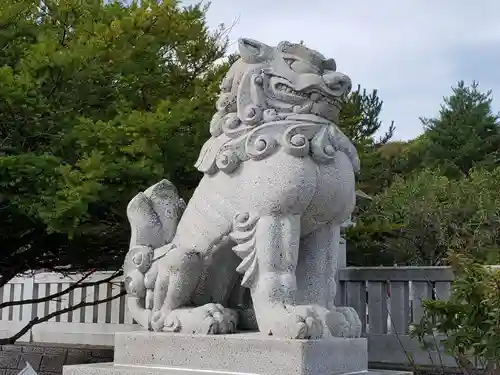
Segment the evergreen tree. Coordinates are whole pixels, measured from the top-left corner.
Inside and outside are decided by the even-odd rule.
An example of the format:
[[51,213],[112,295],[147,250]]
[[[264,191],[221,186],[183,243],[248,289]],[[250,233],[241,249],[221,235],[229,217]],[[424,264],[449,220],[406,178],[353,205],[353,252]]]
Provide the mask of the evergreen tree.
[[383,105],[383,101],[379,98],[377,90],[373,90],[369,95],[366,89],[362,90],[359,85],[357,89],[350,93],[343,102],[339,116],[339,125],[342,130],[352,141],[358,148],[358,150],[362,151],[369,148],[387,143],[392,137],[395,129],[393,121],[387,132],[379,139],[374,138],[375,134],[380,130],[382,123],[379,118]]
[[500,156],[500,135],[499,116],[493,113],[491,107],[492,100],[491,91],[485,93],[480,91],[478,83],[474,81],[471,86],[466,86],[463,81],[460,81],[450,97],[445,98],[438,117],[421,119],[425,127],[426,147],[424,161],[425,167],[439,167],[447,176],[456,177],[462,174],[467,175],[472,167],[479,166],[492,168],[498,163]]
[[357,148],[361,161],[361,172],[359,176],[359,188],[363,191],[369,194],[373,194],[384,188],[390,180],[391,161],[380,153],[380,149],[389,142],[393,135],[395,127],[393,121],[387,132],[381,137],[377,139],[375,135],[380,130],[382,123],[379,117],[383,106],[383,102],[378,95],[377,90],[374,90],[370,93],[358,86],[357,90],[350,93],[343,102],[339,116],[339,126],[342,130],[351,140]]

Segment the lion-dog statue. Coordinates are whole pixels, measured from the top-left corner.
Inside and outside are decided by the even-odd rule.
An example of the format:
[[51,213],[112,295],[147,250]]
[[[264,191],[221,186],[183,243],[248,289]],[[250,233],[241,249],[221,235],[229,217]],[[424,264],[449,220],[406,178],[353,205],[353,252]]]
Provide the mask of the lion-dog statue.
[[183,333],[223,334],[245,329],[257,329],[264,334],[291,339],[316,339],[329,336],[360,337],[360,319],[353,308],[333,306],[336,289],[335,277],[341,224],[350,217],[355,205],[355,174],[360,169],[356,148],[335,124],[343,98],[351,89],[351,78],[336,71],[336,62],[303,45],[283,42],[274,48],[251,39],[239,39],[239,58],[230,68],[220,86],[221,91],[210,127],[211,137],[202,148],[195,167],[205,174],[186,206],[174,186],[165,179],[134,197],[128,205],[127,212],[132,231],[130,249],[125,260],[124,269],[128,308],[136,321],[148,330]]

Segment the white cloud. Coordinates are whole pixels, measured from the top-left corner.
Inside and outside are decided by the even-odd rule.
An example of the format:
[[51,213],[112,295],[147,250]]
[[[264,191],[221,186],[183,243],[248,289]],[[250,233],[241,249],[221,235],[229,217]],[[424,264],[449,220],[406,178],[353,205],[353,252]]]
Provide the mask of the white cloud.
[[[422,132],[418,116],[432,116],[436,114],[444,96],[451,92],[450,87],[461,79],[469,82],[484,75],[484,69],[498,70],[499,61],[479,61],[476,68],[462,72],[456,59],[471,48],[491,48],[495,44],[500,45],[500,24],[497,19],[500,12],[500,2],[493,0],[460,1],[456,0],[384,0],[380,1],[364,0],[340,1],[336,0],[287,1],[253,0],[212,0],[207,19],[212,29],[221,23],[230,25],[238,18],[229,35],[231,42],[242,36],[259,40],[269,44],[275,44],[282,40],[298,41],[303,40],[305,44],[336,60],[339,70],[350,75],[354,83],[370,89],[377,88],[385,104],[382,117],[387,125],[395,119],[397,139],[411,139]],[[482,81],[482,87],[500,92],[500,80]],[[183,4],[195,3],[191,0],[185,0]]]

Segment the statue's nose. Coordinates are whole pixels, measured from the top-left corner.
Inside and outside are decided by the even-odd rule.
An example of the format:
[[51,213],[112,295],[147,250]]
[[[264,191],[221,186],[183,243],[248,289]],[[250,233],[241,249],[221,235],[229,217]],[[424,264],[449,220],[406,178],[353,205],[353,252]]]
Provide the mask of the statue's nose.
[[352,87],[352,83],[350,78],[346,75],[338,72],[329,72],[322,77],[328,89],[340,95],[346,94],[351,91]]

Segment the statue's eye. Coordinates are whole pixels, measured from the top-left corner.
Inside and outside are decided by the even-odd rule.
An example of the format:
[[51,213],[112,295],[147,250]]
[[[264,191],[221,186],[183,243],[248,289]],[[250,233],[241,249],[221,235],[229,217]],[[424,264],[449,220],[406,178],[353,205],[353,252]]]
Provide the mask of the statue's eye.
[[292,64],[298,60],[294,58],[285,57],[287,58],[284,58],[285,63],[287,63],[287,65],[291,67]]

